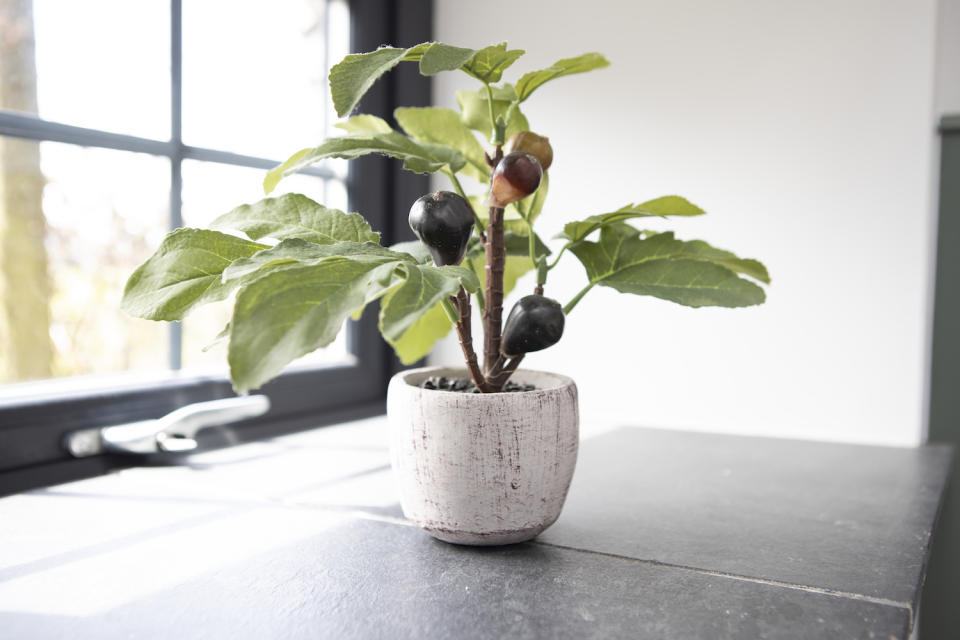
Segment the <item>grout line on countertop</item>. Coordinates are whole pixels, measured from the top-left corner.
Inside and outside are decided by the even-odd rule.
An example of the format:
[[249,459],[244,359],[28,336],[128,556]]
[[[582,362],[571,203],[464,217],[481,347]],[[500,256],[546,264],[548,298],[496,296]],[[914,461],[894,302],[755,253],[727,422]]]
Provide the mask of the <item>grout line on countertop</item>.
[[910,603],[845,591],[743,575],[648,559],[637,558],[629,556],[607,552],[585,549],[535,540],[531,540],[532,544],[585,553],[627,560],[669,568],[684,570],[718,577],[808,592],[871,603],[880,605],[906,609],[910,617],[910,628],[913,628],[913,608]]

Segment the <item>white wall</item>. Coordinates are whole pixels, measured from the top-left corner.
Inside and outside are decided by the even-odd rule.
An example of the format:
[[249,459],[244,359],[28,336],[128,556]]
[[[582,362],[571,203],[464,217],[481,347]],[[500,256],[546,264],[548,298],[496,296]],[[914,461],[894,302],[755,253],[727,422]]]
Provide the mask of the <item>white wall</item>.
[[[651,228],[673,229],[684,239],[700,238],[768,264],[773,280],[767,304],[747,310],[690,309],[597,287],[570,316],[563,341],[552,349],[526,357],[525,366],[571,374],[580,385],[584,430],[615,423],[819,439],[910,444],[923,440],[933,212],[937,7],[934,0],[813,0],[805,2],[678,0],[592,0],[586,3],[502,0],[468,2],[437,0],[436,38],[452,44],[477,47],[502,40],[529,52],[507,73],[506,79],[584,51],[602,51],[613,63],[609,69],[555,81],[540,90],[525,108],[535,131],[550,136],[556,152],[549,199],[539,230],[547,238],[569,220],[666,194],[682,194],[709,211],[706,217],[648,223]],[[546,293],[565,303],[586,281],[574,257],[551,274]],[[435,79],[435,102],[454,107],[453,89],[473,86],[465,75],[448,73]],[[434,355],[434,362],[456,363],[461,356],[450,340]]]

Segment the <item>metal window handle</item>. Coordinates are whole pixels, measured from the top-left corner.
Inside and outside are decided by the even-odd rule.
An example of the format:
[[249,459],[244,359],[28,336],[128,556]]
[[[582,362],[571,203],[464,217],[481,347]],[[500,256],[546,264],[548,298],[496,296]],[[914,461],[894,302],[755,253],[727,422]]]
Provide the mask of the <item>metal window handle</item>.
[[264,395],[254,395],[190,404],[176,410],[161,418],[107,427],[82,430],[69,433],[64,440],[64,448],[75,457],[86,457],[103,453],[116,453],[140,455],[167,452],[179,452],[193,450],[198,446],[194,436],[202,429],[225,424],[262,415],[270,409],[270,399]]

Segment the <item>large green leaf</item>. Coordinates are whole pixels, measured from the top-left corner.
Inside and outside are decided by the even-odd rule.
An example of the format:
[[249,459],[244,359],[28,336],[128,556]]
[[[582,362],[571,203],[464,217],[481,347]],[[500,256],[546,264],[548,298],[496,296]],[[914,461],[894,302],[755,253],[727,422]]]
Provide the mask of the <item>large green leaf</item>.
[[[461,112],[461,120],[469,128],[479,132],[487,139],[491,137],[492,127],[489,116],[488,97],[485,89],[457,91],[457,99]],[[503,118],[507,122],[506,137],[508,138],[516,132],[529,130],[529,123],[523,113],[516,107],[510,111],[510,117],[507,121],[507,114],[512,102],[516,100],[517,96],[512,84],[506,83],[501,86],[491,87],[494,100],[494,118]]]
[[473,49],[456,47],[437,42],[430,44],[423,52],[419,61],[419,69],[421,74],[427,76],[434,75],[442,71],[456,70],[468,62],[477,52]]
[[692,245],[675,239],[672,232],[660,233],[644,239],[637,230],[624,224],[613,224],[602,228],[599,242],[582,241],[571,249],[584,266],[591,283],[611,287],[621,292],[642,295],[650,295],[692,307],[710,306],[737,307],[760,304],[766,299],[763,289],[753,283],[738,277],[733,269],[747,266],[738,263],[736,257],[728,252],[713,253],[698,244]]
[[[406,365],[412,364],[428,355],[433,348],[436,342],[446,336],[453,326],[442,306],[438,303],[417,320],[402,336],[395,340],[387,340],[394,350],[399,360]],[[385,301],[390,296],[392,292],[385,295]]]
[[352,159],[373,153],[382,154],[403,160],[403,168],[418,173],[435,172],[449,165],[451,170],[455,172],[460,171],[466,162],[461,153],[455,149],[435,144],[419,143],[396,131],[387,133],[359,134],[328,139],[318,147],[299,151],[282,164],[269,171],[264,180],[264,191],[269,194],[284,176],[289,175],[323,159],[330,158]]
[[[506,231],[504,235],[506,255],[509,257],[520,257],[529,256],[529,239],[527,235],[511,231]],[[483,259],[485,252],[485,248],[476,236],[471,238],[468,246],[467,257],[473,259]],[[549,256],[551,251],[538,235],[534,233],[535,253],[538,258],[542,256]]]
[[226,299],[234,285],[221,283],[221,273],[235,261],[252,255],[268,246],[214,231],[184,228],[175,230],[166,236],[155,253],[132,274],[126,283],[121,304],[122,310],[133,316],[152,320],[179,321],[193,308],[202,304]]
[[548,172],[543,172],[540,184],[534,193],[515,204],[521,216],[527,219],[531,226],[541,213],[547,197],[549,189],[549,176]]
[[487,84],[497,83],[501,79],[503,71],[514,63],[526,51],[517,49],[507,51],[507,42],[491,45],[475,52],[469,60],[460,68],[468,74]]
[[369,223],[358,213],[347,213],[321,205],[301,194],[286,194],[276,198],[267,198],[253,204],[242,205],[214,220],[211,226],[239,230],[255,241],[263,237],[270,237],[280,240],[287,238],[300,238],[313,243],[328,244],[343,241],[379,243],[379,234],[371,230]]
[[519,101],[523,102],[539,87],[550,80],[560,77],[589,71],[606,67],[610,64],[603,55],[596,53],[586,53],[576,57],[559,60],[548,68],[535,71],[524,74],[517,84],[516,89]]
[[326,258],[313,265],[299,265],[268,273],[240,289],[237,295],[230,327],[228,358],[234,388],[239,392],[257,388],[278,374],[290,362],[333,341],[348,316],[400,282],[396,260],[384,257],[380,260],[359,261],[344,257]]
[[241,279],[247,279],[250,274],[264,269],[293,264],[316,264],[326,259],[337,257],[344,257],[360,262],[375,262],[394,261],[398,263],[416,263],[411,256],[384,248],[375,243],[339,242],[331,244],[317,244],[297,238],[290,238],[282,241],[274,247],[265,249],[247,258],[238,259],[223,271],[222,280],[226,282]]
[[433,259],[428,248],[419,240],[399,242],[390,246],[389,250],[396,252],[406,253],[415,259],[418,264],[433,264]]
[[557,238],[565,238],[571,242],[578,242],[604,226],[624,221],[628,219],[642,217],[691,216],[704,215],[704,211],[681,196],[664,196],[644,203],[627,205],[613,212],[590,216],[582,220],[567,223],[561,233],[557,234]]
[[337,115],[342,117],[350,113],[362,97],[379,77],[397,65],[409,50],[389,47],[384,47],[372,52],[347,55],[343,60],[332,67],[329,74],[329,82],[331,95]]
[[465,126],[456,112],[450,109],[431,107],[422,108],[397,108],[394,113],[396,120],[408,135],[420,142],[442,144],[457,150],[462,154],[467,163],[463,168],[463,173],[483,183],[489,182],[490,171],[485,159],[483,149],[473,132]]
[[358,134],[365,134],[388,133],[394,130],[386,121],[379,117],[367,114],[359,114],[334,125],[334,126],[349,133]]
[[386,296],[381,307],[379,330],[388,341],[397,341],[425,314],[444,299],[456,294],[462,285],[468,292],[475,292],[480,286],[475,274],[470,270],[462,267],[452,266],[437,267],[428,265],[418,266],[406,265],[407,277],[402,284]]

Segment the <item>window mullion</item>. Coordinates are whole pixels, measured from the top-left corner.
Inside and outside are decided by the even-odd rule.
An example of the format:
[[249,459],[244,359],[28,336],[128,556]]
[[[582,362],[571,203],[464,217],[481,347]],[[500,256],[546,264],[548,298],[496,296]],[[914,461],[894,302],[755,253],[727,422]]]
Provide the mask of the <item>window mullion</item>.
[[[171,0],[171,35],[170,42],[171,64],[171,138],[172,152],[170,160],[171,177],[169,228],[172,230],[182,226],[182,168],[183,154],[182,131],[182,0]],[[180,322],[170,322],[168,335],[169,343],[168,365],[171,370],[180,370],[182,365],[182,326]]]

